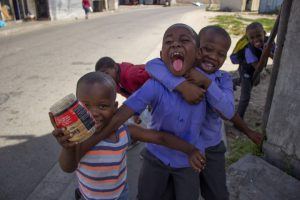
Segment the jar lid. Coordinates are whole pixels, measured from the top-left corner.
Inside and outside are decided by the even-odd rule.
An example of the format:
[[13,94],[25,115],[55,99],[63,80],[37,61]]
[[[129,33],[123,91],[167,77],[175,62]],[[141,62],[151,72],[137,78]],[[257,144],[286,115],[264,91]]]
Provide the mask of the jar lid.
[[55,115],[63,111],[68,108],[72,105],[73,105],[73,103],[77,101],[77,99],[74,94],[71,93],[60,100],[58,101],[50,107],[50,112],[54,115]]

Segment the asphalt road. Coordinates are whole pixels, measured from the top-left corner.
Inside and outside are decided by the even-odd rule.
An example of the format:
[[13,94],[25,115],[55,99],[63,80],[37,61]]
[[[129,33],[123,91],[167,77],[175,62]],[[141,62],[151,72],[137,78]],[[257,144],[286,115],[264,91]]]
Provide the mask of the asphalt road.
[[[60,98],[75,91],[76,82],[81,75],[94,70],[94,64],[101,56],[110,56],[117,61],[129,61],[135,63],[143,63],[150,57],[159,56],[159,48],[163,34],[167,27],[174,23],[181,22],[184,17],[190,13],[200,12],[196,6],[181,7],[141,9],[105,15],[89,20],[81,20],[63,25],[51,26],[28,33],[0,38],[0,131],[0,199],[25,199],[30,195],[56,163],[58,154],[59,148],[50,134],[51,128],[47,115],[49,107]],[[129,159],[129,164],[134,171],[129,172],[137,175],[140,165]]]

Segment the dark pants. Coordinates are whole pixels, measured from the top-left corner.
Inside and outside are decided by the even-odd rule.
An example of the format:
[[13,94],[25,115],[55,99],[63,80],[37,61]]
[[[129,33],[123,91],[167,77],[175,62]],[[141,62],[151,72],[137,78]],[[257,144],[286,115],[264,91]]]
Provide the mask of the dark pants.
[[139,178],[138,189],[138,193],[137,200],[164,200],[168,198],[167,189],[171,178],[173,181],[173,192],[174,190],[176,200],[197,200],[199,197],[199,181],[198,174],[191,168],[172,168],[164,164],[158,159],[148,151],[145,148],[142,153],[144,159]]
[[252,72],[250,73],[243,69],[243,67],[240,67],[239,70],[241,85],[241,92],[238,106],[237,113],[241,116],[239,117],[243,118],[249,103],[251,95],[252,87],[252,78],[253,74]]
[[218,144],[218,145],[211,147],[210,147],[205,150],[206,160],[206,166],[204,170],[200,173],[200,180],[201,196],[206,200],[228,200],[229,198],[229,194],[227,190],[226,184],[225,161],[225,156],[226,148],[223,142],[223,141]]
[[[217,145],[212,147],[207,148],[205,152],[206,156],[206,166],[204,170],[200,173],[199,178],[200,182],[201,196],[206,200],[229,200],[229,194],[227,190],[226,184],[225,161],[225,154],[226,150],[225,146],[223,142],[222,142]],[[170,185],[174,184],[173,183],[171,178],[169,181],[170,182],[164,200],[177,200],[174,195],[174,189]]]

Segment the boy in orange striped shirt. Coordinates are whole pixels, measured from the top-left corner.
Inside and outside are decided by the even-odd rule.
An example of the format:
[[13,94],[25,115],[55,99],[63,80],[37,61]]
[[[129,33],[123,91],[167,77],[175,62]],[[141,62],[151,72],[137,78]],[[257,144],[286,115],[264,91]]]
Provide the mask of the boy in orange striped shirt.
[[[59,159],[60,165],[63,171],[71,173],[75,171],[78,179],[80,193],[82,194],[82,199],[109,199],[128,200],[128,187],[126,181],[127,177],[126,156],[126,150],[131,139],[154,143],[181,151],[188,155],[190,164],[194,169],[199,170],[203,169],[205,159],[194,146],[175,136],[164,132],[149,130],[138,126],[132,125],[127,126],[123,125],[116,132],[90,149],[85,155],[81,155],[79,151],[81,145],[67,140],[72,137],[69,133],[64,133],[62,129],[57,129],[53,123],[54,129],[53,134],[62,148]],[[111,77],[101,72],[91,72],[80,78],[77,84],[77,89],[76,93],[78,100],[82,102],[91,112],[96,122],[97,128],[100,130],[107,125],[116,111],[118,106],[116,99],[116,95],[115,84]],[[50,118],[52,122],[54,121],[50,113]]]

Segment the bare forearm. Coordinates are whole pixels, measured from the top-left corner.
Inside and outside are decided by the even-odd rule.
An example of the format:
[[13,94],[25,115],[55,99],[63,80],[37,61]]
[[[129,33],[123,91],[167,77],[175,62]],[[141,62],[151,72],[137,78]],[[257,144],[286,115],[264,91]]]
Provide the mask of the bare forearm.
[[71,173],[75,171],[77,167],[78,164],[76,158],[76,152],[75,148],[69,149],[62,148],[61,153],[60,151],[59,162],[61,168],[64,172]]
[[162,135],[161,145],[163,145],[169,148],[177,150],[186,153],[184,154],[190,155],[195,148],[193,145],[176,136],[166,133],[160,132],[158,133]]
[[237,129],[247,135],[250,130],[248,126],[238,114],[236,113],[232,119],[230,121],[234,124]]
[[140,141],[145,142],[153,143],[165,146],[185,153],[188,154],[192,152],[195,149],[193,145],[174,135],[165,132],[152,130],[150,129],[146,129],[142,127],[135,125],[129,125],[128,128],[132,139]]
[[118,110],[111,120],[107,126],[103,128],[100,132],[97,132],[85,141],[84,142],[80,144],[79,158],[82,158],[91,148],[97,144],[102,140],[106,138],[111,134],[117,131],[120,126],[127,120],[132,116],[134,115],[134,113],[130,108],[125,105],[122,105]]

